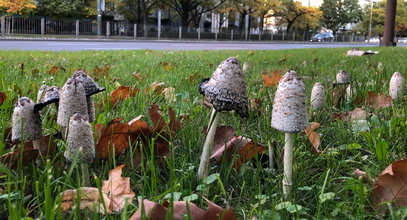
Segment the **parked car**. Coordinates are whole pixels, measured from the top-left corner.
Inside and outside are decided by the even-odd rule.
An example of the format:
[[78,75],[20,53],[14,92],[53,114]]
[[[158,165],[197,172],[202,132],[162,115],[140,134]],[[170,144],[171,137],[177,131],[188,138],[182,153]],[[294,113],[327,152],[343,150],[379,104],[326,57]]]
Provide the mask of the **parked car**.
[[328,32],[329,33],[320,33],[313,36],[310,41],[313,42],[332,42],[334,40],[334,36],[333,34]]
[[379,43],[380,41],[381,40],[377,37],[374,37],[370,38],[370,40],[365,40],[365,42],[375,43]]
[[407,43],[407,38],[405,37],[401,38],[399,38],[398,41],[400,43]]

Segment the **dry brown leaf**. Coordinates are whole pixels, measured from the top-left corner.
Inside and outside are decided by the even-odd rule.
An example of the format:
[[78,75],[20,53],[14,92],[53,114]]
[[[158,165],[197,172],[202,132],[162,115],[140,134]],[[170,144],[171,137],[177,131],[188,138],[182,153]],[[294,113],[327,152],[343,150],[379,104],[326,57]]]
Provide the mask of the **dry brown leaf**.
[[352,111],[348,112],[343,112],[333,113],[333,118],[337,120],[340,120],[348,122],[351,121],[359,120],[363,120],[367,119],[368,115],[368,113],[362,109],[361,108],[357,108]]
[[103,180],[101,192],[100,193],[98,188],[88,187],[82,187],[78,189],[70,190],[66,190],[62,193],[62,197],[61,208],[64,213],[69,210],[75,206],[77,199],[79,199],[80,209],[85,209],[87,208],[93,211],[95,207],[97,212],[106,213],[119,212],[123,209],[125,205],[127,199],[127,204],[131,204],[135,194],[131,189],[130,184],[130,178],[121,176],[124,165],[120,165],[109,172],[109,179],[104,181]]
[[59,67],[55,65],[51,67],[50,70],[47,71],[48,75],[50,75],[54,76],[58,75],[59,69]]
[[233,157],[233,155],[238,155],[238,157],[234,163],[234,168],[239,169],[242,164],[253,159],[257,155],[263,153],[265,149],[264,146],[256,145],[251,139],[239,136],[234,137],[225,144],[213,150],[210,158],[219,161],[225,159],[230,161]]
[[138,72],[133,72],[133,75],[136,79],[137,80],[141,79],[141,74],[137,73]]
[[[232,126],[217,126],[212,149],[212,153],[216,152],[221,148],[223,148],[225,144],[227,144],[230,140],[234,138],[234,134],[235,130]],[[205,130],[205,134],[207,131],[207,127]]]
[[150,89],[148,89],[147,93],[151,88],[151,92],[152,91],[154,95],[158,95],[162,94],[165,88],[165,84],[164,82],[160,82],[160,83],[153,82],[150,86]]
[[108,65],[104,65],[101,67],[95,66],[95,68],[94,68],[92,76],[96,79],[99,79],[101,77],[105,77],[109,75],[110,66]]
[[176,115],[173,109],[171,107],[167,110],[169,111],[169,116],[170,120],[169,124],[169,128],[173,135],[182,128],[181,119],[176,117]]
[[[190,219],[197,220],[235,220],[236,218],[235,214],[233,209],[229,208],[225,210],[212,202],[204,198],[208,204],[207,210],[203,210],[193,203],[189,202],[181,201],[177,201],[173,202],[172,206],[173,211],[172,215],[169,219],[180,220],[185,219],[185,216],[189,216]],[[148,200],[139,200],[139,209],[133,215],[130,219],[133,220],[149,219],[154,220],[162,220],[166,219],[167,211],[171,203],[166,202],[162,205]]]
[[111,121],[108,126],[103,128],[100,133],[101,133],[100,137],[95,147],[96,152],[98,157],[103,159],[114,154],[117,155],[121,153],[128,147],[129,143],[130,127],[128,123],[121,123],[122,118],[116,118]]
[[160,62],[160,63],[165,70],[167,71],[171,71],[176,64],[174,64],[176,63],[172,64],[168,62]]
[[153,124],[153,130],[155,131],[159,131],[164,130],[165,126],[166,128],[166,123],[164,118],[161,113],[161,110],[159,106],[155,104],[153,104],[148,110],[149,115],[151,120]]
[[279,70],[275,70],[275,71],[270,72],[270,74],[266,71],[262,73],[262,77],[264,86],[268,87],[272,87],[277,86],[279,82],[282,77],[281,72],[283,71]]
[[368,92],[368,96],[366,99],[366,104],[375,108],[381,108],[390,107],[392,104],[392,98],[389,96],[385,96],[381,93],[380,93],[376,96],[377,95],[373,92]]
[[305,134],[309,137],[308,138],[313,146],[313,150],[315,153],[319,153],[320,152],[318,148],[319,148],[320,144],[320,134],[315,131],[317,129],[320,127],[320,123],[316,122],[310,122],[305,130]]
[[176,101],[175,88],[172,87],[168,87],[163,90],[164,95],[164,99],[169,103],[177,102]]
[[110,97],[110,102],[112,106],[115,106],[118,101],[122,101],[130,97],[134,97],[139,91],[136,87],[136,90],[126,86],[121,86],[111,92]]
[[335,108],[336,107],[340,107],[340,106],[345,100],[347,84],[338,84],[333,88],[332,95],[332,102]]
[[371,198],[375,209],[384,214],[387,208],[385,202],[389,202],[395,207],[407,207],[407,160],[405,159],[403,160],[395,161],[389,166],[379,175],[378,180],[372,192]]
[[251,100],[250,98],[249,107],[250,111],[257,112],[259,114],[261,114],[263,110],[262,109],[262,100],[258,98],[252,98]]
[[5,93],[4,92],[0,92],[0,107],[6,99],[7,98]]

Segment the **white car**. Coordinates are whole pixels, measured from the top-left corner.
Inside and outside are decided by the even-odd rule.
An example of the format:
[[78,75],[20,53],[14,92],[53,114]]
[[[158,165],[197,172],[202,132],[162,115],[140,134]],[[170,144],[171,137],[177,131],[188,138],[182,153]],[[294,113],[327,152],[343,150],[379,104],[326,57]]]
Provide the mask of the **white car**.
[[398,41],[398,43],[407,43],[407,38],[405,37],[401,38],[399,38]]

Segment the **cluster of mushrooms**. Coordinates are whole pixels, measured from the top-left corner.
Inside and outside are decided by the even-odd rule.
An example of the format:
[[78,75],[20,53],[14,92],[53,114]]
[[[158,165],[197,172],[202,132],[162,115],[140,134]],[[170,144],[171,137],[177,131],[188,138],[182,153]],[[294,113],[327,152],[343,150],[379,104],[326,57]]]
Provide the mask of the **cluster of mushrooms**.
[[95,110],[93,100],[91,96],[105,90],[97,85],[94,80],[83,71],[76,71],[66,82],[61,89],[55,86],[49,86],[43,85],[40,89],[37,96],[37,103],[26,97],[21,97],[15,106],[12,118],[12,141],[32,141],[34,149],[38,149],[41,155],[48,151],[48,143],[45,143],[43,139],[41,117],[40,115],[44,113],[44,108],[50,104],[55,103],[58,111],[57,123],[61,128],[61,132],[67,144],[67,147],[64,155],[68,162],[76,162],[81,164],[82,170],[83,186],[89,186],[89,180],[88,165],[95,157],[95,152],[94,141],[91,127],[89,123],[95,120]]
[[[96,84],[94,80],[83,71],[77,71],[69,78],[61,89],[54,86],[42,86],[38,94],[37,103],[26,97],[21,97],[15,106],[12,118],[12,140],[33,141],[33,146],[41,152],[46,152],[47,144],[42,141],[42,128],[40,115],[45,107],[52,103],[56,104],[58,111],[57,123],[60,127],[67,144],[67,148],[64,154],[67,161],[80,163],[82,167],[83,186],[89,186],[89,177],[87,164],[91,162],[95,156],[94,142],[90,122],[95,120],[95,111],[93,101],[91,96],[105,90]],[[220,113],[226,111],[234,111],[242,118],[248,118],[248,100],[243,73],[238,58],[230,57],[221,63],[213,73],[211,78],[203,79],[199,86],[199,92],[203,95],[212,103],[213,107],[197,175],[199,179],[204,179],[208,174],[209,161]],[[285,134],[283,192],[286,198],[290,195],[292,184],[292,173],[294,134],[302,131],[308,126],[308,118],[306,102],[306,93],[305,86],[300,76],[294,71],[290,70],[280,80],[276,91],[273,105],[271,126]],[[318,82],[313,85],[310,104],[313,110],[317,110],[323,108],[325,97],[325,91],[322,83]],[[394,99],[401,97],[404,87],[404,80],[400,72],[395,72],[390,81],[390,96]],[[349,72],[340,70],[336,77],[336,84],[345,88],[350,84]],[[252,68],[247,62],[244,66],[245,73]]]
[[[214,72],[210,79],[203,79],[199,86],[200,93],[206,97],[213,105],[212,111],[197,176],[201,179],[207,177],[208,173],[209,159],[219,117],[219,112],[234,110],[240,117],[244,118],[248,116],[248,98],[246,92],[246,87],[243,75],[238,59],[231,57],[221,63]],[[292,186],[292,172],[293,154],[294,134],[303,131],[308,125],[308,118],[306,102],[306,93],[305,86],[300,76],[294,71],[290,70],[280,80],[276,91],[273,105],[271,126],[276,129],[285,133],[284,158],[284,162],[283,194],[287,198],[289,198]],[[311,99],[310,103],[313,110],[321,109],[324,105],[325,95],[325,90],[321,82],[316,82],[312,89]],[[390,96],[394,99],[401,97],[404,87],[404,79],[400,73],[396,71],[390,81]],[[350,77],[348,71],[340,70],[336,76],[336,80],[333,84],[340,87],[340,91],[343,91],[346,95],[346,90],[350,90]],[[251,68],[250,63],[244,63],[243,68],[243,72],[249,72]]]

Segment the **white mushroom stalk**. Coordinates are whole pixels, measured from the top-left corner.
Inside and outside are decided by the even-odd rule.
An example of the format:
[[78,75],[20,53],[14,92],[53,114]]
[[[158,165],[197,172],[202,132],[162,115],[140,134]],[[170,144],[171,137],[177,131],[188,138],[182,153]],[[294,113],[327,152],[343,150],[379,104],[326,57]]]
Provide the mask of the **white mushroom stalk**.
[[323,108],[324,104],[325,94],[325,90],[323,85],[319,82],[318,82],[316,83],[315,83],[312,89],[311,96],[311,101],[310,101],[312,109],[314,110],[318,110]]
[[77,158],[77,162],[81,164],[82,176],[83,182],[83,186],[89,186],[89,178],[88,163],[92,162],[95,157],[95,150],[94,143],[91,126],[87,120],[87,118],[76,112],[70,119],[69,126],[69,130],[67,138],[67,148],[64,154],[65,158],[72,163]]
[[23,142],[26,141],[33,141],[33,148],[39,150],[40,154],[47,151],[47,145],[43,140],[42,129],[42,125],[41,120],[39,114],[34,111],[35,103],[30,99],[26,97],[21,97],[17,102],[14,109],[12,117],[12,140],[14,141],[19,140]]
[[236,58],[230,57],[221,63],[213,73],[212,78],[203,80],[199,86],[199,91],[212,103],[213,107],[206,137],[197,176],[200,179],[204,179],[208,174],[209,161],[216,129],[219,119],[220,112],[225,111],[231,111],[233,110],[243,118],[248,118],[248,99],[246,93],[246,86],[244,80],[242,71],[240,67],[239,62]]
[[271,126],[278,130],[285,132],[284,161],[283,193],[286,198],[290,197],[292,186],[292,168],[293,156],[294,134],[305,129],[308,124],[306,105],[305,85],[295,71],[288,71],[282,78],[279,83],[275,96],[273,107]]
[[389,94],[392,98],[393,100],[398,99],[402,97],[405,84],[404,78],[400,72],[395,72],[391,78],[389,88]]

